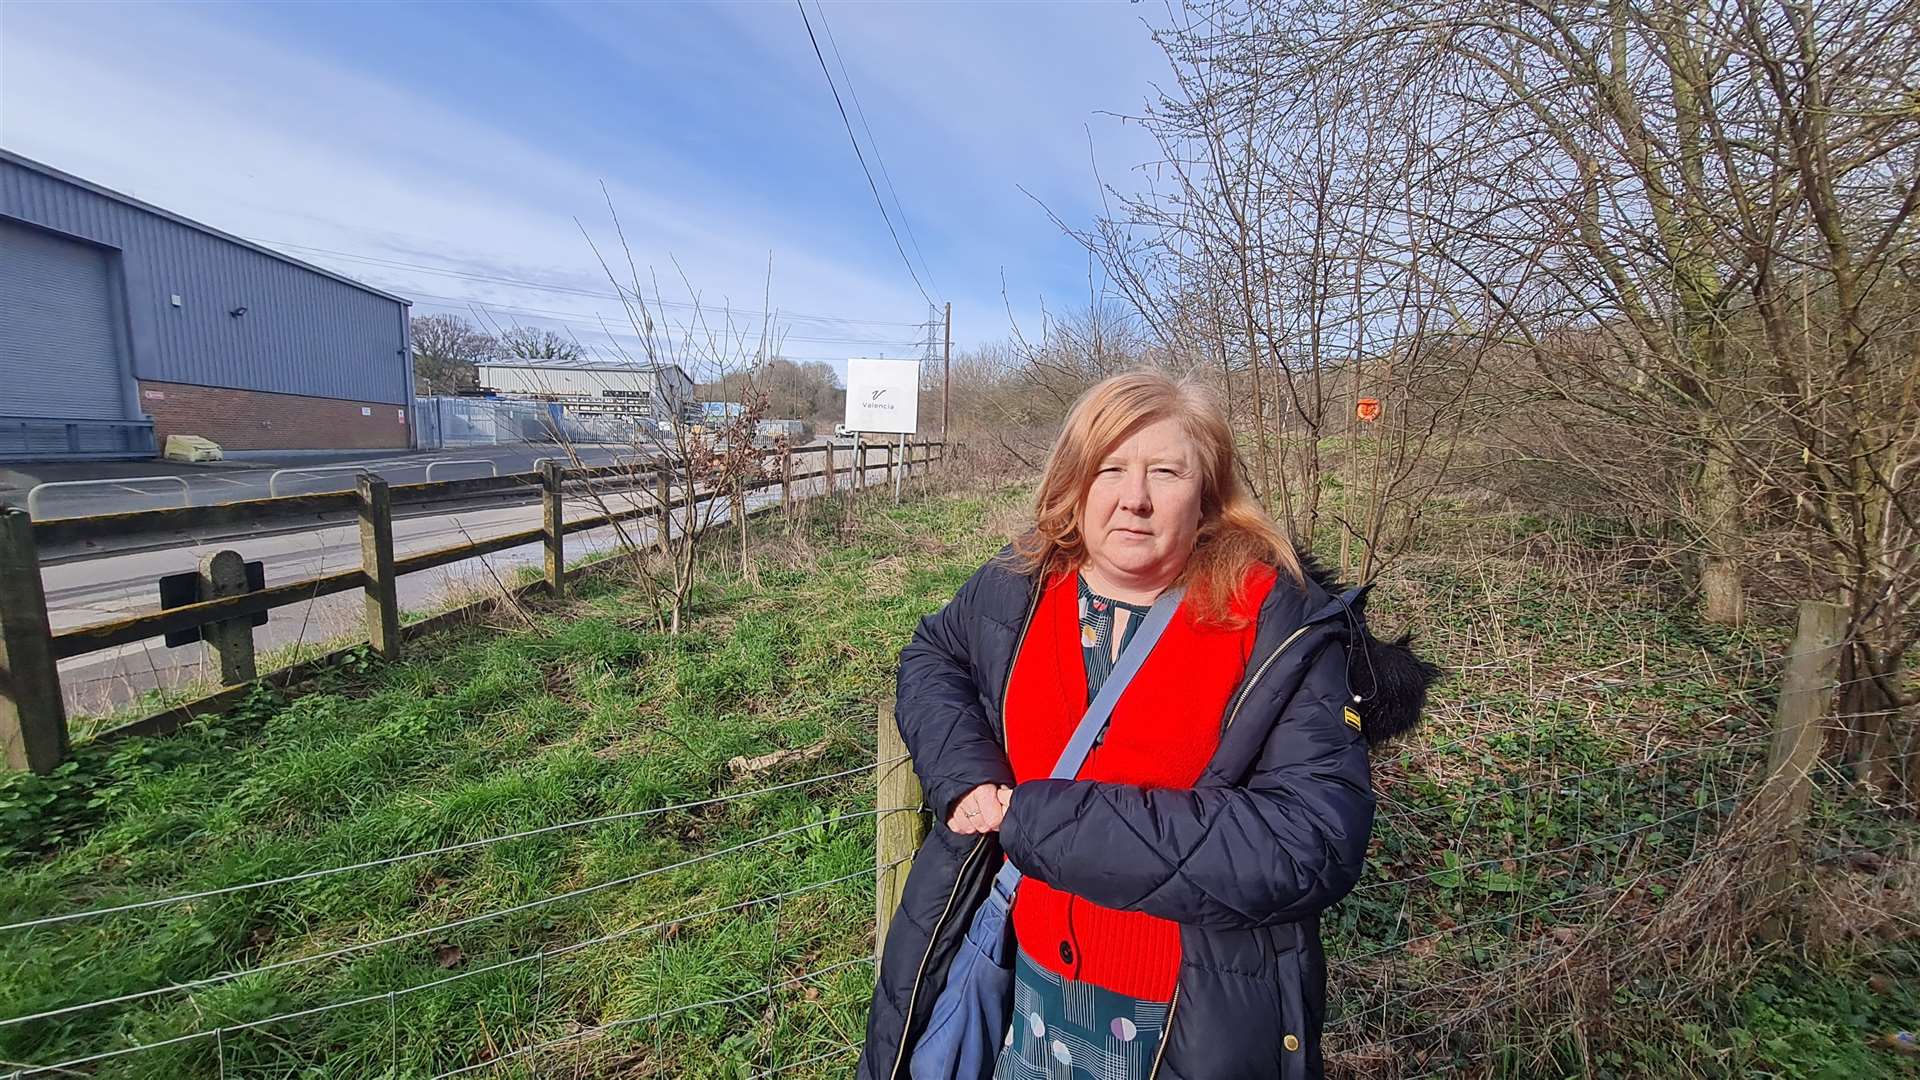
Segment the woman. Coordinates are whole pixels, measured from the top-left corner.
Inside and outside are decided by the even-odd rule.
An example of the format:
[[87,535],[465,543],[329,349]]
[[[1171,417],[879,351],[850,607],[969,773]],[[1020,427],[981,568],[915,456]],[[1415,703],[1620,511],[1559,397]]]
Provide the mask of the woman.
[[[1026,875],[1014,899],[1014,1017],[994,1076],[1109,1080],[1319,1077],[1325,974],[1316,918],[1350,890],[1362,870],[1373,810],[1366,745],[1411,728],[1435,672],[1404,647],[1371,640],[1360,622],[1364,589],[1333,598],[1239,482],[1230,428],[1207,394],[1156,374],[1134,373],[1102,381],[1075,404],[1045,466],[1032,531],[974,575],[944,609],[924,619],[900,659],[897,717],[937,821],[915,860],[885,947],[859,1071],[866,1080],[907,1077],[907,1063],[960,939],[1004,856]],[[1174,618],[1122,694],[1101,740],[1074,781],[1046,777],[1133,628],[1164,589],[1186,588]]]

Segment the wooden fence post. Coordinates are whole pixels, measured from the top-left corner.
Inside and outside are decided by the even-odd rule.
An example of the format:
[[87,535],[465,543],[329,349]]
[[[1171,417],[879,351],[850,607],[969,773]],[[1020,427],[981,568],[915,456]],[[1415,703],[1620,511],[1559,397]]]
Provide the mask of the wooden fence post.
[[[202,637],[217,658],[222,686],[234,686],[256,679],[257,671],[252,616],[245,616],[208,624],[201,629]],[[201,599],[205,600],[245,594],[250,591],[244,557],[235,550],[224,550],[202,558],[199,571]]]
[[47,773],[68,757],[70,746],[57,664],[52,654],[46,602],[30,515],[23,508],[0,506],[0,745],[7,768]]
[[365,610],[370,644],[376,654],[389,661],[398,658],[400,644],[399,617],[392,531],[391,497],[387,481],[364,472],[358,479],[360,536],[365,584]]
[[1775,723],[1766,776],[1753,809],[1769,817],[1761,826],[1778,830],[1778,847],[1772,854],[1775,870],[1765,879],[1769,897],[1787,886],[1794,846],[1806,818],[1814,771],[1825,741],[1824,721],[1830,711],[1839,659],[1849,617],[1845,606],[1821,601],[1803,601],[1799,606],[1798,628],[1790,652],[1775,713]]
[[655,475],[655,496],[657,508],[656,533],[656,544],[662,558],[670,558],[672,472],[670,466],[670,459],[664,459]]
[[862,433],[856,433],[854,437],[854,454],[853,473],[850,486],[851,490],[858,492],[864,488],[867,459],[865,445]]
[[545,558],[545,576],[550,595],[557,600],[565,596],[564,516],[563,488],[564,484],[564,467],[561,462],[550,460],[542,463],[543,519]]
[[830,438],[825,447],[824,459],[825,493],[828,499],[832,499],[836,493],[836,464],[837,452],[834,444]]
[[789,526],[791,525],[792,509],[791,489],[792,475],[792,447],[783,441],[781,448],[780,475],[781,506],[783,518]]
[[912,859],[928,832],[924,816],[914,810],[887,811],[897,808],[919,808],[925,799],[895,719],[895,703],[890,697],[880,704],[877,720],[876,808],[879,812],[876,828],[876,957],[883,950],[888,929],[901,900]]

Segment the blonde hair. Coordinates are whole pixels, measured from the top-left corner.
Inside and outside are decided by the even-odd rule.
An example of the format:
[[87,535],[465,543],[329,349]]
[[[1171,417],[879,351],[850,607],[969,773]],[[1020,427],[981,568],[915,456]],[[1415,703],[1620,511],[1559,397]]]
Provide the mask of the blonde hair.
[[1238,622],[1229,609],[1252,564],[1269,564],[1299,583],[1305,579],[1293,546],[1248,490],[1239,475],[1232,432],[1212,391],[1190,380],[1176,381],[1157,372],[1141,371],[1110,377],[1086,391],[1073,406],[1049,454],[1035,498],[1035,521],[1032,529],[1014,543],[1014,558],[1023,571],[1071,572],[1082,566],[1088,557],[1080,514],[1101,461],[1138,428],[1166,419],[1176,420],[1193,444],[1199,462],[1202,487],[1201,517],[1194,547],[1180,578],[1201,621],[1228,625]]

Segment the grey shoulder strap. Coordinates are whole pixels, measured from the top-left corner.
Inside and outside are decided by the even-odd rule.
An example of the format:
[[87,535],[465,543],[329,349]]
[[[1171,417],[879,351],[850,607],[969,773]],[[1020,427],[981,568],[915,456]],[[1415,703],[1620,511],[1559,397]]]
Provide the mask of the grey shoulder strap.
[[[1058,759],[1051,775],[1054,779],[1076,779],[1119,699],[1170,622],[1180,603],[1185,589],[1176,587],[1165,591],[1159,596],[1125,648]],[[1009,907],[1022,874],[1010,861],[1003,863],[994,880],[1000,903]]]

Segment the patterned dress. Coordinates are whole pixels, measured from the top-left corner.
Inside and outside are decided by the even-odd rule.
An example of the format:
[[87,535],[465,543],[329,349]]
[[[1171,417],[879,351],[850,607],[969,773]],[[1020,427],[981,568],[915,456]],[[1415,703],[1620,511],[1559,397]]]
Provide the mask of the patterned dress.
[[[995,1080],[1139,1080],[1149,1073],[1164,1033],[1169,1003],[1146,1001],[1061,976],[1035,963],[1020,949],[1014,963],[1014,1017],[996,1066]],[[1093,593],[1082,576],[1077,584],[1080,627],[1089,697],[1097,693],[1113,669],[1115,659],[1131,639],[1150,608],[1118,601]]]

